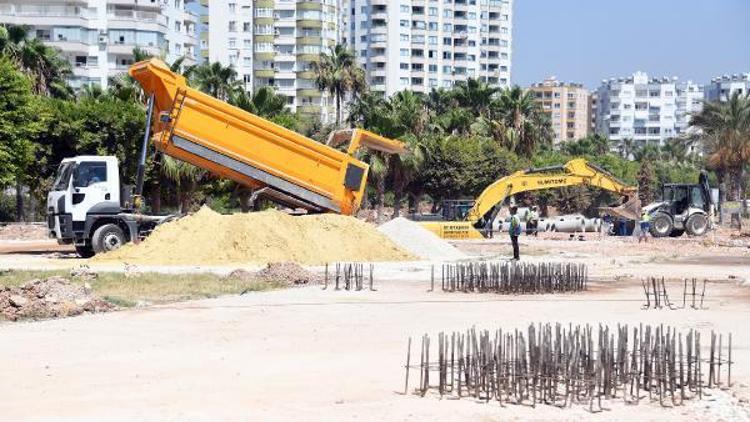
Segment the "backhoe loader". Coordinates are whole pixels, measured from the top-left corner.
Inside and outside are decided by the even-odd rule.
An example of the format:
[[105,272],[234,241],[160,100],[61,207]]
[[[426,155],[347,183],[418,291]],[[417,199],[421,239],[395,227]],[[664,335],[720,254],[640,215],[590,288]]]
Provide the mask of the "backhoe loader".
[[486,222],[494,219],[500,207],[506,199],[513,195],[524,192],[570,186],[593,186],[625,196],[625,201],[621,206],[606,209],[611,213],[631,219],[638,219],[641,210],[636,187],[627,185],[602,168],[584,159],[573,159],[563,165],[522,170],[500,179],[490,185],[474,200],[449,200],[443,202],[441,221],[420,221],[420,224],[442,238],[453,239],[480,239],[485,236],[484,229]]

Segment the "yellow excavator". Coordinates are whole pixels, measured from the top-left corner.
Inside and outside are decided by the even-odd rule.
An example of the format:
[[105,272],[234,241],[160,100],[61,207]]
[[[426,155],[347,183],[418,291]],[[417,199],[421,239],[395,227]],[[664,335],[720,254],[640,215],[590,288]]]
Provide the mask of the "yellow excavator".
[[630,219],[638,219],[640,211],[640,203],[637,193],[637,187],[629,186],[602,168],[584,159],[572,159],[563,165],[522,170],[502,178],[491,184],[474,200],[452,200],[444,201],[439,221],[420,221],[420,224],[442,238],[453,239],[480,239],[484,237],[484,228],[487,222],[494,220],[498,210],[505,200],[513,195],[524,192],[571,186],[592,186],[622,195],[625,199],[621,206],[602,208],[611,214]]

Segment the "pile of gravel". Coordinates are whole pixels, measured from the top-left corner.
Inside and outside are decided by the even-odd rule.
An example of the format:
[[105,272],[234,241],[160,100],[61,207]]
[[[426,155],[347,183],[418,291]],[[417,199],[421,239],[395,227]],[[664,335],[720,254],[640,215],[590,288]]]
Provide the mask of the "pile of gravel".
[[56,318],[79,315],[85,312],[105,312],[116,308],[112,304],[92,294],[86,287],[71,283],[65,278],[55,276],[44,279],[34,279],[19,287],[12,288],[8,287],[0,287],[0,316],[8,320]]
[[412,254],[427,260],[453,260],[466,258],[466,255],[430,231],[424,228],[419,224],[405,218],[399,217],[379,226],[378,230],[385,235],[398,246]]

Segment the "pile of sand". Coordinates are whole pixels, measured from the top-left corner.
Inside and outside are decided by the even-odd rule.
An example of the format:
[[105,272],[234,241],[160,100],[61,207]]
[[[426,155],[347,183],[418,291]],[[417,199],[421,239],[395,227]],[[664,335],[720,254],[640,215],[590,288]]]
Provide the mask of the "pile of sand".
[[465,254],[447,242],[417,223],[402,217],[399,217],[379,226],[377,230],[386,235],[395,243],[402,248],[423,259],[430,260],[454,260],[467,258]]
[[221,215],[204,206],[196,213],[160,226],[144,241],[137,245],[129,244],[116,251],[94,258],[105,261],[121,261],[138,264],[173,264],[194,265],[248,263],[292,262],[303,264],[319,264],[342,261],[394,261],[415,259],[410,254],[397,246],[372,226],[355,218],[332,214],[301,216],[292,216],[274,210],[245,214]]
[[78,315],[87,312],[104,312],[114,309],[113,305],[91,294],[90,290],[83,286],[71,283],[62,277],[52,277],[45,279],[38,279],[32,280],[19,287],[14,288],[6,287],[0,287],[0,316],[8,320],[53,318]]

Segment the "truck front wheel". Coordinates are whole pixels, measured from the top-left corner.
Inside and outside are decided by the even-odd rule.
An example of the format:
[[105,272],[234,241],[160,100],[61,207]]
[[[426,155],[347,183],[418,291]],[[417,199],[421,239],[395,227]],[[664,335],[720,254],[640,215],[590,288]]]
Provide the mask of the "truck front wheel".
[[114,224],[105,224],[95,230],[92,240],[93,251],[98,254],[112,251],[121,247],[126,241],[126,237],[122,229],[118,226]]
[[90,258],[94,256],[95,254],[94,250],[93,250],[92,246],[88,245],[82,246],[75,246],[76,251],[78,255],[82,258]]

